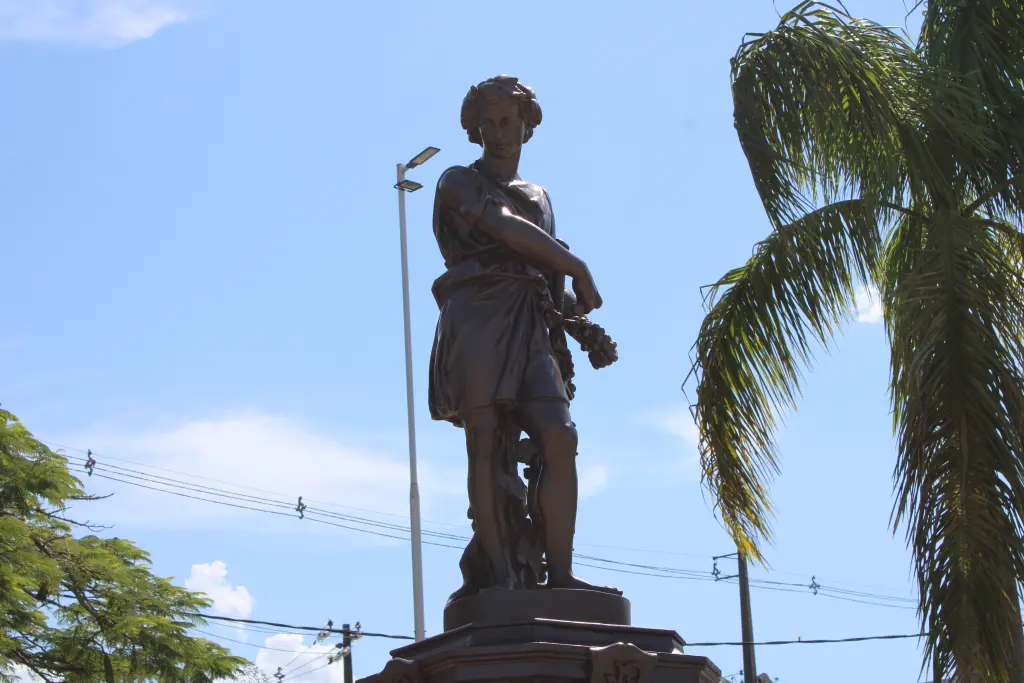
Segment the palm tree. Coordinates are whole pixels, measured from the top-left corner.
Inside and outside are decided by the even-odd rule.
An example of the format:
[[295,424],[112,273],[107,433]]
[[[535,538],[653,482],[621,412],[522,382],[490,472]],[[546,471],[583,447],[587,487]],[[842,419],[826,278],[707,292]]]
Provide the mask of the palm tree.
[[725,524],[743,554],[763,562],[760,546],[771,538],[772,506],[765,486],[777,470],[776,419],[794,404],[815,344],[828,348],[838,327],[852,318],[858,286],[879,290],[891,349],[890,391],[898,443],[892,529],[904,528],[915,561],[927,662],[934,663],[934,679],[1024,682],[1023,644],[1018,589],[1024,575],[1024,183],[1024,6],[1021,0],[922,0],[923,27],[916,43],[891,29],[850,16],[846,9],[808,0],[783,16],[776,30],[746,36],[732,62],[735,127],[772,228],[747,262],[712,285],[696,347],[697,413],[704,478]]

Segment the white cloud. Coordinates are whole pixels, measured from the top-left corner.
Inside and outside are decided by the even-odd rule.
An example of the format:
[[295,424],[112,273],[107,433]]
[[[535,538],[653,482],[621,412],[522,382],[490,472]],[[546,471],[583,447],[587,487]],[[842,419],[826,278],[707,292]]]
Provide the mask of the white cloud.
[[856,314],[856,319],[858,322],[871,323],[877,323],[881,321],[883,317],[883,310],[878,290],[874,287],[868,288],[860,287],[856,292],[855,298]]
[[280,666],[286,677],[295,676],[307,683],[340,683],[345,679],[341,660],[333,664],[328,664],[330,655],[338,653],[338,649],[329,644],[304,644],[305,640],[310,637],[297,634],[277,634],[264,640],[264,648],[258,652],[254,662],[260,669],[273,675]]
[[[195,420],[163,429],[128,430],[118,427],[53,441],[93,450],[99,466],[95,473],[129,480],[136,485],[95,477],[82,476],[90,494],[116,493],[111,499],[90,504],[90,515],[106,524],[166,529],[191,529],[345,535],[368,542],[393,544],[393,541],[299,519],[295,508],[300,495],[304,504],[337,513],[368,517],[400,525],[408,524],[408,467],[402,454],[397,457],[318,432],[293,419],[256,412],[249,412],[210,419]],[[448,509],[463,509],[463,476],[438,471],[427,462],[421,462],[419,472],[424,520],[446,518]],[[190,499],[185,496],[216,499],[232,505],[275,509],[275,515]],[[195,487],[209,487],[220,491],[187,489],[161,478],[186,481]],[[154,492],[138,485],[167,489],[180,494]],[[128,468],[136,473],[108,470],[103,467]],[[450,505],[455,493],[460,505]],[[400,531],[383,531],[402,537]],[[81,462],[72,464],[80,472]],[[446,512],[435,516],[441,506]],[[83,454],[69,450],[71,456]]]
[[[689,408],[684,405],[674,409],[655,412],[643,418],[642,422],[676,438],[680,442],[681,454],[672,458],[668,470],[689,479],[699,476],[699,454],[698,450],[699,432]],[[662,464],[658,462],[657,467],[662,473],[666,471]]]
[[191,591],[204,593],[212,600],[214,613],[223,616],[246,619],[252,615],[254,601],[253,597],[243,585],[233,586],[227,580],[227,568],[225,563],[219,560],[206,564],[196,564],[192,565],[190,576],[184,581],[185,588]]
[[13,667],[11,679],[20,683],[44,683],[44,679],[34,673],[26,667],[16,663]]
[[0,40],[27,42],[68,43],[115,47],[151,37],[163,27],[186,20],[187,14],[173,0],[0,0]]
[[587,464],[589,465],[579,466],[578,473],[578,492],[580,498],[588,498],[596,496],[602,492],[607,488],[609,479],[609,470],[607,466],[603,464]]
[[682,407],[677,409],[656,414],[650,417],[648,421],[669,434],[681,439],[689,445],[696,446],[699,436],[697,427],[693,417],[688,408]]

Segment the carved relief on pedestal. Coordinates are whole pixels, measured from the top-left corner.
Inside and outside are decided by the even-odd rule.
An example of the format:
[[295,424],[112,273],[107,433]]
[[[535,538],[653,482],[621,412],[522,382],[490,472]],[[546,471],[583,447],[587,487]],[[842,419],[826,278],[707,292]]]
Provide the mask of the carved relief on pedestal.
[[399,658],[393,658],[386,664],[384,668],[378,676],[378,683],[420,683],[420,677],[419,668],[416,662]]
[[657,655],[643,650],[631,644],[618,643],[607,647],[591,649],[591,673],[589,683],[651,683],[651,676],[657,664]]

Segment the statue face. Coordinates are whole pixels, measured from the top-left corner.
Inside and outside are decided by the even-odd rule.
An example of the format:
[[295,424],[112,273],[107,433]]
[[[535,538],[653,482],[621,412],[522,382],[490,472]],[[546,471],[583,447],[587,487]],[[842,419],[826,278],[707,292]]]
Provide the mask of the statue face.
[[515,157],[521,150],[526,129],[525,124],[520,115],[519,103],[511,97],[499,97],[495,101],[483,103],[480,110],[480,126],[479,131],[484,149],[490,156],[501,159]]

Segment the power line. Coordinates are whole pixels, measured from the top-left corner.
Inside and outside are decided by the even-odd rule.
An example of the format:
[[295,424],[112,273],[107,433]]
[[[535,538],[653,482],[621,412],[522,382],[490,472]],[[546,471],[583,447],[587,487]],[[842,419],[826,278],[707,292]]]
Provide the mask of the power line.
[[[147,468],[227,485],[233,487],[272,495],[280,497],[287,497],[277,492],[230,482],[224,480],[162,467],[136,461],[103,454],[104,458],[119,462],[123,462]],[[310,502],[318,503],[330,507],[335,507],[365,512],[404,519],[409,519],[408,516],[341,504],[334,502],[321,501],[310,499]],[[91,450],[77,448],[50,441],[40,440],[48,445],[63,449],[92,454]],[[432,520],[423,520],[435,524],[460,528],[465,526],[446,522]],[[64,457],[70,457],[64,453]]]
[[[181,492],[158,488],[135,482],[105,475],[96,472],[93,476],[114,481],[190,499],[212,503],[235,508],[267,513],[291,518],[295,515],[274,510],[258,508],[189,495]],[[306,517],[311,521],[359,532],[404,541],[409,540],[403,537],[376,532],[370,530],[336,523],[313,517]],[[426,545],[430,545],[458,549],[462,551],[461,547],[427,541],[422,541]]]
[[[313,673],[334,663],[335,662],[329,662],[324,664],[309,671],[303,673],[298,675],[307,676]],[[285,681],[294,680],[295,676],[294,675],[281,679],[283,683]]]
[[[164,486],[174,485],[201,494],[222,496],[241,501],[268,505],[280,508],[302,510],[301,519],[308,512],[339,519],[346,520],[398,531],[407,531],[407,528],[393,523],[383,522],[335,512],[305,505],[293,506],[293,503],[233,492],[160,476],[114,465],[101,465],[93,464],[93,471],[98,465],[102,469],[110,469],[120,476],[128,476]],[[469,541],[468,537],[448,533],[427,531],[426,535],[452,540]]]
[[604,562],[610,564],[654,571],[660,571],[675,575],[699,577],[700,578],[714,580],[714,577],[705,572],[696,570],[682,569],[635,563],[612,560],[588,555],[576,554],[576,557],[586,560]]
[[[287,668],[312,647],[320,642],[327,634],[327,632],[322,630],[313,639],[310,644],[295,654],[293,658],[281,668]],[[333,621],[329,619],[327,623],[327,628],[333,627]]]
[[917,610],[917,606],[896,604],[889,604],[882,602],[877,602],[835,595],[825,592],[818,593],[823,597],[854,603],[897,609],[910,610]]
[[[827,590],[846,595],[862,597],[881,597],[877,594],[857,591],[852,591],[831,586],[830,586],[825,589]],[[913,598],[891,596],[893,600],[898,600],[915,603],[918,602]]]
[[[147,468],[227,485],[233,487],[267,494],[281,498],[289,498],[277,492],[235,483],[224,480],[157,466],[128,459],[103,454],[102,458],[132,464]],[[708,556],[689,553],[684,553],[662,549],[647,549],[598,544],[588,544],[578,543],[578,547],[591,547],[625,551],[681,556],[705,559]],[[370,509],[345,505],[334,502],[309,499],[309,502],[317,503],[331,507],[353,510],[408,520],[409,516]],[[60,448],[93,455],[92,451],[44,440],[44,443]],[[456,528],[465,529],[465,525],[433,520],[423,520],[430,523]],[[849,585],[871,588],[888,589],[882,586],[846,581],[839,581]],[[804,575],[798,573],[775,570],[776,573],[794,576]],[[276,500],[272,502],[291,508],[291,503]],[[916,599],[908,598],[892,597],[895,600],[902,600],[916,603]],[[123,469],[130,472],[139,472],[111,465],[104,465],[110,468]],[[168,483],[180,484],[180,480],[168,479]],[[460,540],[468,540],[468,538],[460,536],[452,536]],[[837,588],[829,588],[835,592],[846,592]],[[890,597],[871,594],[862,594],[874,597]],[[224,490],[205,487],[213,491],[222,491]],[[790,584],[804,588],[804,584]],[[438,532],[432,532],[441,536]]]
[[[329,649],[319,653],[308,651],[313,647],[319,645],[318,639],[314,639],[312,643],[297,652],[294,650],[279,648],[253,643],[232,638],[193,627],[191,630],[210,637],[235,643],[258,649],[293,654],[293,658],[286,664],[278,669],[286,669],[302,656],[315,655],[309,661],[301,663],[289,670],[283,672],[284,680],[289,680],[298,675],[306,675],[315,670],[298,674],[300,670],[326,657],[332,656],[334,652],[342,647],[341,643],[321,646]],[[280,635],[279,631],[259,631],[259,632]],[[332,661],[327,664],[335,663]]]
[[660,573],[639,571],[605,566],[583,562],[574,562],[574,565],[616,573],[679,580],[688,580],[716,582],[712,577],[687,577],[666,573]]
[[[94,464],[90,475],[182,497],[248,510],[268,513],[292,518],[297,516],[288,512],[284,512],[279,508],[294,509],[291,503],[240,494],[149,474],[115,466]],[[334,518],[396,531],[408,531],[407,527],[333,512],[304,506],[302,518],[325,517]],[[279,509],[272,510],[185,494],[178,491],[141,484],[136,481],[127,481],[118,477],[144,481],[160,486],[175,486],[192,492],[209,496],[217,496],[259,505],[269,505]],[[450,540],[469,541],[468,537],[428,531],[424,535]],[[375,535],[401,540],[408,540],[403,537],[380,533]],[[354,529],[345,525],[333,524],[342,528],[371,533],[363,529]],[[457,546],[428,542],[424,544],[458,548]],[[101,473],[106,470],[113,470],[117,477]],[[76,456],[64,456],[73,461]]]
[[295,650],[289,650],[252,643],[232,638],[193,627],[192,630],[207,636],[259,649],[289,653],[293,653]]
[[[103,454],[104,459],[133,464],[143,467],[223,484],[237,488],[269,494],[281,498],[290,498],[277,492],[235,483],[223,480],[152,465],[114,456]],[[658,549],[643,549],[597,544],[576,544],[582,547],[594,547],[633,552],[638,552],[682,556],[706,559],[708,556]],[[349,509],[408,520],[409,516],[352,506],[348,506],[333,502],[320,501],[309,499],[309,502],[314,502],[333,507]],[[50,441],[41,440],[48,445],[81,453],[93,454],[91,450],[82,449]],[[433,520],[423,520],[430,523],[457,528],[465,529],[465,525]],[[173,483],[179,483],[178,480],[168,479]],[[62,454],[66,458],[75,457]],[[116,468],[112,464],[106,467]],[[126,471],[137,472],[137,470],[127,470]]]
[[[95,472],[94,476],[105,479],[190,499],[212,503],[235,508],[267,513],[291,518],[295,515],[275,510],[264,509],[189,495],[184,493],[155,487],[128,480],[110,476]],[[331,522],[315,518],[309,517],[311,521],[388,538],[399,540],[408,540],[403,537],[381,533]],[[458,548],[458,547],[424,541],[425,544],[447,547]]]
[[[91,451],[86,451],[88,459],[63,454],[65,458],[85,465],[88,475],[190,499],[236,508],[288,517],[297,516],[283,509],[295,509],[301,518],[344,529],[407,542],[407,537],[384,532],[390,531],[408,533],[410,529],[401,525],[305,506],[300,496],[298,506],[293,507],[290,502],[235,492],[113,465],[97,463]],[[813,579],[811,585],[752,578],[751,583],[758,589],[806,594],[808,589],[827,598],[862,604],[902,609],[916,609],[916,599],[854,591],[817,584]],[[731,577],[719,578],[697,570],[625,562],[587,555],[577,554],[579,558],[615,566],[611,567],[580,563],[581,565],[619,573],[662,578],[707,581],[730,582]],[[118,459],[122,461],[256,491],[276,496],[281,494],[181,472]],[[447,533],[424,530],[424,536],[467,543],[470,537]],[[460,550],[465,547],[426,540],[423,544]],[[198,495],[165,488],[173,486]],[[630,571],[621,567],[628,567],[647,571]],[[329,521],[333,518],[345,523]],[[52,444],[62,448],[69,448],[58,444]],[[384,531],[364,528],[368,526]]]
[[[302,626],[266,621],[242,619],[197,613],[188,613],[187,616],[226,621],[229,622],[269,626],[299,631],[324,631],[337,634],[344,634],[357,635],[363,637],[375,637],[404,640],[415,640],[412,636],[395,635],[352,630],[336,629],[328,629],[312,626]],[[752,644],[757,646],[806,645],[856,643],[860,642],[898,640],[928,637],[926,632],[916,634],[907,634],[851,637],[830,639],[805,639],[760,641]],[[745,642],[739,641],[717,641],[713,642],[686,642],[685,647],[743,646]]]
[[[121,471],[116,472],[127,479],[102,474],[104,467],[93,462],[90,476],[94,476],[105,479],[190,499],[243,509],[288,517],[296,516],[278,509],[266,509],[199,496],[140,483],[132,480],[139,479],[167,487],[173,483],[190,491],[189,483],[172,480],[165,482]],[[613,565],[634,567],[660,573],[641,572],[611,567],[580,563],[581,565],[619,573],[685,580],[714,581],[729,583],[731,577],[723,579],[694,570],[624,562],[586,555],[576,555],[582,558]],[[328,525],[396,540],[407,541],[405,537],[339,523],[320,518],[322,514],[347,520],[353,523],[387,528],[397,531],[408,532],[408,528],[392,525],[387,525],[363,518],[340,515],[328,512],[323,513],[315,512],[301,518]],[[805,594],[808,587],[801,584],[754,579],[755,588]],[[815,594],[820,594],[828,598],[869,605],[901,609],[915,609],[915,607],[863,600],[821,591],[823,587],[812,582],[811,588],[816,589]],[[911,599],[880,595],[860,594],[869,597],[873,597],[881,600],[910,602]],[[463,550],[463,547],[432,541],[422,541],[426,545]],[[214,489],[198,492],[211,496],[231,495],[231,492],[224,492]],[[442,537],[468,542],[470,538],[444,534],[434,534]],[[789,590],[773,586],[792,586],[802,590]],[[95,471],[95,467],[101,467],[100,473]],[[428,531],[425,535],[433,534]]]
[[117,482],[124,483],[151,490],[170,494],[190,499],[214,503],[230,507],[285,516],[291,518],[292,514],[267,509],[241,505],[203,498],[189,495],[176,491],[172,491],[145,485],[139,483],[105,475],[101,473],[94,473],[92,476]]
[[[332,657],[334,648],[331,649],[319,654],[312,659],[293,668],[282,673],[287,677],[282,680],[287,680],[294,677],[300,670],[326,657]],[[291,662],[290,662],[280,669],[284,669],[290,666]],[[302,676],[311,673],[317,669],[306,672]],[[327,663],[330,664],[334,663],[333,659]],[[294,662],[295,658],[291,661]]]
[[[644,565],[638,565],[599,558],[592,558],[596,560],[620,565],[635,566],[652,571],[640,571],[580,562],[576,565],[618,573],[678,580],[706,581],[729,584],[739,583],[735,577],[715,578],[710,575],[703,575],[696,571]],[[753,587],[762,590],[808,595],[808,585],[796,584],[772,585],[780,583],[753,579],[749,581]],[[917,608],[913,606],[863,600],[829,593],[827,588],[819,586],[816,595],[826,598],[875,606],[909,610]],[[910,599],[879,595],[873,596],[883,600],[908,600]],[[681,573],[693,571],[694,575]]]
[[[265,627],[250,625],[244,625],[232,626],[231,624],[215,622],[207,625],[228,629],[240,629],[247,633],[270,635],[281,635],[282,633],[280,629],[273,629]],[[304,634],[296,634],[299,635],[306,635]]]
[[[787,640],[766,641],[751,643],[758,646],[803,645],[832,644],[855,643],[873,641],[901,640],[928,637],[928,633],[910,634],[852,637],[833,639],[809,639]],[[685,647],[742,646],[746,643],[740,642],[707,642],[685,643]]]
[[[718,582],[735,583],[734,577],[718,578],[697,570],[683,569],[611,560],[603,558],[580,554],[576,554],[576,558],[647,570],[651,572],[662,572],[657,574],[637,572],[630,572],[635,574],[665,578],[676,578],[683,577],[696,580],[709,580]],[[779,590],[783,592],[795,592],[804,593],[812,587],[804,583],[784,582],[762,579],[751,579],[750,583],[762,588]],[[898,601],[915,602],[909,598],[890,596],[876,595],[827,587],[823,590],[832,591],[836,593]],[[838,595],[830,595],[822,593],[826,597],[841,599],[846,599]],[[823,587],[815,583],[811,584],[821,592]],[[582,565],[604,569],[609,568],[592,565]],[[801,590],[784,590],[785,587],[796,588]]]
[[692,553],[687,553],[663,549],[649,549],[618,546],[602,544],[594,544],[585,543],[581,544],[576,544],[582,547],[599,548],[632,552],[685,557],[689,557],[699,559],[706,560],[709,555],[704,555]]
[[197,613],[185,613],[187,616],[236,623],[259,625],[302,631],[308,631],[325,632],[344,635],[352,635],[360,637],[371,637],[404,640],[414,640],[413,636],[394,635],[349,629],[339,629],[310,626],[302,626],[272,622]]
[[[196,492],[191,483],[159,477],[167,481],[157,481],[143,473],[135,474],[134,470],[100,465],[91,460],[90,475],[151,490],[191,499],[237,508],[289,517],[296,516],[278,509],[259,508],[206,497],[202,497],[131,481],[137,479],[164,486],[174,485]],[[619,573],[677,579],[708,581],[730,582],[730,578],[715,578],[697,570],[692,570],[624,562],[586,555],[576,556],[609,564],[646,569],[661,573],[638,572],[618,568],[584,564],[580,565]],[[315,508],[308,518],[303,513],[302,518],[315,522],[381,537],[404,541],[409,540],[405,537],[321,519],[321,514],[358,524],[381,527],[407,533],[408,528],[326,511],[320,512]],[[811,586],[800,584],[754,579],[755,588],[805,594],[807,588],[815,589],[815,595],[823,588],[830,590],[813,582]],[[863,600],[820,592],[824,597],[862,604],[902,609],[915,609],[914,607]],[[912,602],[911,599],[846,591],[844,592],[872,597],[880,600]],[[223,496],[232,497],[232,492],[205,487],[197,492],[211,496]],[[424,535],[433,535],[468,542],[470,538],[427,531]],[[464,547],[424,540],[426,545],[462,550]],[[263,501],[287,508],[290,504],[250,496],[259,504]],[[115,473],[127,479],[102,474],[104,467],[118,469]],[[772,588],[771,585],[796,587],[801,590],[787,590],[783,588]],[[101,468],[99,473],[95,472],[96,467]]]

